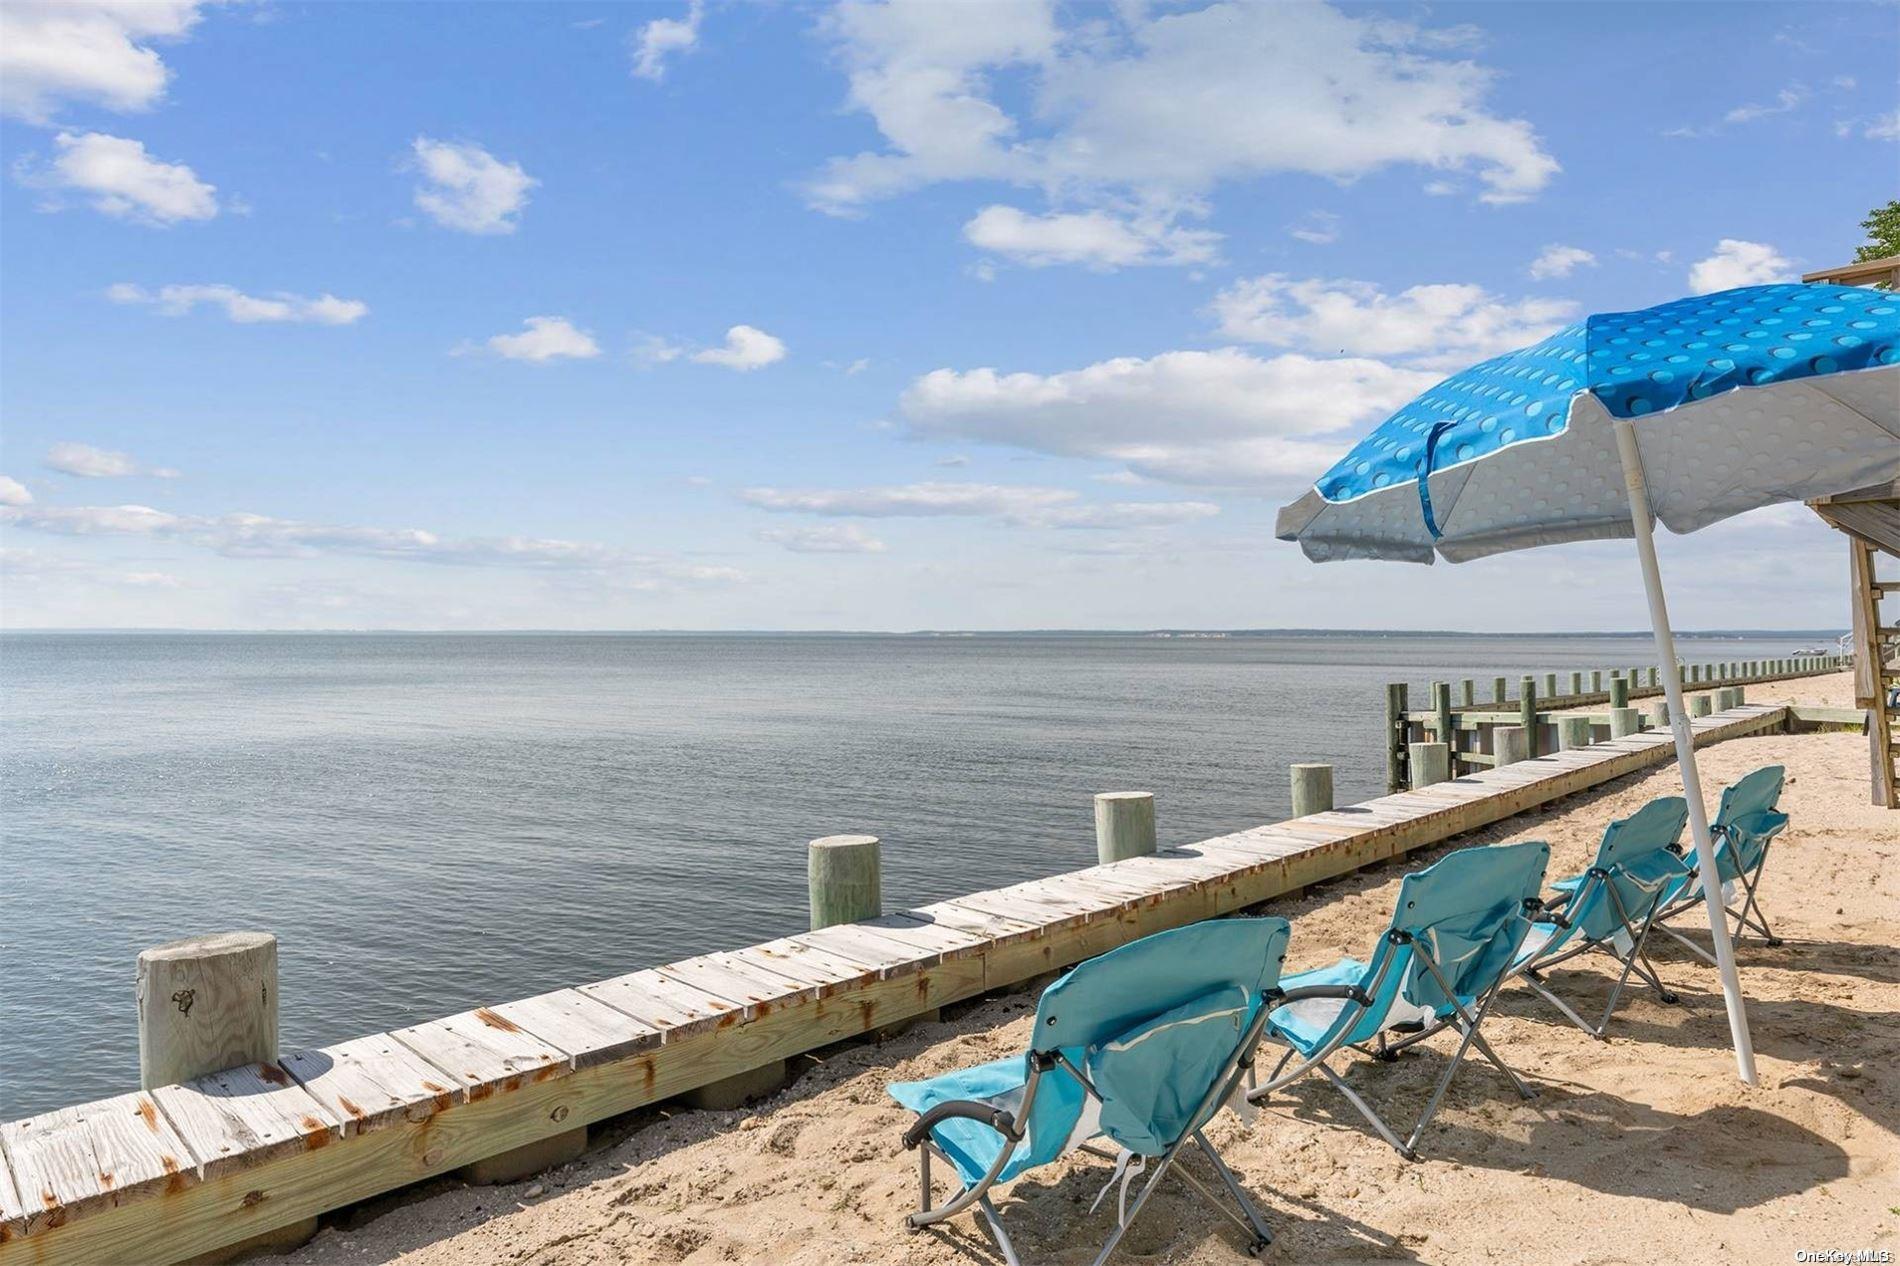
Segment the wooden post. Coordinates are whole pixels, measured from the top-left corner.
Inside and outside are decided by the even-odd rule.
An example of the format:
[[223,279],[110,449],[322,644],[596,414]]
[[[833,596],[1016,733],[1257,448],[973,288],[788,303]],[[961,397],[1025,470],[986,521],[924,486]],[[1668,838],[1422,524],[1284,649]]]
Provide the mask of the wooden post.
[[1451,709],[1449,684],[1444,682],[1435,682],[1432,687],[1435,718],[1436,740],[1447,745],[1449,749],[1456,751],[1456,736],[1455,723]]
[[1301,763],[1290,766],[1292,815],[1297,818],[1332,810],[1334,806],[1334,790],[1333,765],[1324,763]]
[[1554,672],[1545,674],[1543,686],[1543,697],[1547,699],[1558,697],[1558,676]]
[[1583,691],[1583,673],[1579,671],[1573,671],[1570,676],[1570,696],[1582,695]]
[[1659,686],[1659,668],[1653,666],[1647,669],[1647,685],[1651,688],[1655,688]]
[[1567,716],[1560,719],[1558,725],[1560,750],[1571,750],[1591,745],[1593,741],[1592,726],[1590,720],[1583,716]]
[[1540,738],[1537,711],[1538,694],[1534,677],[1524,676],[1520,683],[1520,724],[1524,732],[1526,745],[1525,758],[1540,755]]
[[271,933],[232,932],[181,939],[140,952],[135,976],[139,1024],[140,1085],[145,1091],[246,1064],[275,1062],[278,1054],[277,938]]
[[1634,707],[1612,707],[1609,712],[1611,738],[1618,738],[1637,733],[1640,729],[1640,714]]
[[1507,678],[1502,676],[1494,677],[1493,688],[1493,703],[1502,704],[1507,701]]
[[1493,728],[1492,734],[1495,765],[1499,767],[1528,759],[1530,755],[1528,730],[1520,726],[1498,726]]
[[1652,705],[1648,713],[1650,725],[1659,730],[1669,730],[1670,724],[1667,701],[1659,700]]
[[1387,794],[1397,794],[1406,788],[1405,763],[1409,726],[1406,716],[1408,709],[1408,687],[1405,682],[1389,683],[1386,688],[1386,754]]
[[1629,701],[1630,679],[1620,673],[1614,673],[1611,679],[1609,693],[1609,702],[1612,709],[1627,708]]
[[1713,701],[1709,693],[1700,693],[1689,698],[1688,703],[1689,714],[1692,719],[1709,716],[1713,710]]
[[1449,780],[1449,749],[1445,743],[1415,743],[1410,745],[1409,758],[1413,790]]
[[808,844],[808,883],[811,930],[881,916],[881,870],[879,837],[869,835],[844,834],[815,839]]
[[1475,683],[1473,679],[1463,679],[1460,684],[1460,700],[1461,706],[1470,707],[1475,704]]
[[1591,677],[1590,692],[1594,694],[1603,692],[1603,674],[1601,670],[1592,670]]
[[1105,864],[1133,857],[1151,855],[1156,851],[1156,820],[1153,794],[1148,792],[1110,792],[1094,796],[1094,807],[1098,861]]

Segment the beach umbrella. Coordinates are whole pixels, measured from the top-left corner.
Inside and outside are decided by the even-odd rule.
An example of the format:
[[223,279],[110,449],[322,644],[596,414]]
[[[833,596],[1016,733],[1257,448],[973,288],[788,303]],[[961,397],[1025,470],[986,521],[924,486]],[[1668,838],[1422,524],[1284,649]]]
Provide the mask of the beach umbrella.
[[1863,287],[1786,284],[1742,287],[1634,311],[1593,315],[1537,343],[1456,373],[1400,409],[1357,444],[1300,499],[1280,510],[1276,532],[1317,562],[1361,558],[1462,562],[1501,552],[1585,539],[1634,538],[1689,809],[1695,851],[1741,1077],[1753,1085],[1754,1063],[1653,539],[1654,520],[1681,534],[1768,504],[1811,499],[1900,478],[1900,297]]

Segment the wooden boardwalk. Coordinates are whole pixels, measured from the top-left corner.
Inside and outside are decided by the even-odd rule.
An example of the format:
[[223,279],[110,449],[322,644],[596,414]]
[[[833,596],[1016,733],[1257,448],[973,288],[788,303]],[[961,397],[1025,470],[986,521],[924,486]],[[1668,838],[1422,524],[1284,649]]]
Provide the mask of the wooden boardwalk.
[[[1375,800],[1130,859],[510,1002],[141,1093],[127,1094],[0,1125],[0,1263],[172,1262],[221,1247],[437,1174],[1076,962],[1151,932],[1235,911],[1674,759],[1669,733],[1650,731]],[[1699,744],[1784,729],[1789,709],[1749,704],[1693,722]]]

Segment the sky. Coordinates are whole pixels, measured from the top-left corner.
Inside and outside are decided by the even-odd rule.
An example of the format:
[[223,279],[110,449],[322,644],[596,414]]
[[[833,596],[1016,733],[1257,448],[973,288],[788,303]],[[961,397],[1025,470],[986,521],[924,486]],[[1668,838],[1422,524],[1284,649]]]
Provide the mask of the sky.
[[[423,629],[1419,628],[1517,631],[1645,628],[1633,546],[1622,541],[1544,549],[1463,564],[1311,563],[1273,535],[1274,515],[1381,418],[1447,373],[1579,318],[1849,262],[1867,211],[1900,193],[1900,7],[1866,3],[1428,5],[909,3],[438,4],[4,0],[0,12],[0,618],[6,628]],[[1847,547],[1802,507],[1782,505],[1659,544],[1679,628],[1845,628]]]

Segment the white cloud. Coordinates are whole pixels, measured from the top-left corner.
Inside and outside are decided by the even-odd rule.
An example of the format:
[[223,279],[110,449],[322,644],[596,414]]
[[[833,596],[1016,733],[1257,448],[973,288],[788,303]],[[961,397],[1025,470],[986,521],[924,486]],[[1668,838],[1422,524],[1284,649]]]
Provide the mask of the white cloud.
[[[1493,75],[1470,59],[1447,57],[1447,33],[1318,5],[1212,4],[1187,12],[1136,5],[1090,10],[1065,29],[1051,0],[951,5],[915,0],[886,5],[846,0],[824,22],[848,73],[850,105],[870,115],[886,147],[832,160],[807,185],[808,198],[820,209],[848,215],[879,199],[943,181],[998,180],[1039,187],[1058,200],[1118,198],[1159,209],[1226,181],[1294,171],[1345,181],[1400,163],[1475,174],[1489,203],[1518,201],[1538,194],[1558,168],[1527,121],[1496,116],[1484,104]],[[996,90],[1000,80],[1020,89],[1022,108]]]
[[1725,238],[1719,241],[1713,255],[1692,264],[1687,279],[1693,293],[1702,294],[1743,286],[1789,280],[1795,271],[1795,264],[1768,244]]
[[1900,108],[1886,114],[1878,116],[1864,126],[1862,134],[1865,139],[1893,141],[1900,140]]
[[166,467],[147,467],[127,453],[102,449],[79,442],[62,442],[53,444],[43,459],[46,466],[62,473],[83,478],[105,478],[139,476],[174,479],[179,472]]
[[30,491],[17,480],[5,475],[0,475],[0,506],[17,507],[30,505],[34,499]]
[[764,529],[757,534],[760,540],[781,545],[788,550],[801,553],[878,553],[887,549],[884,543],[857,524],[843,524]]
[[705,349],[692,354],[691,359],[698,363],[716,365],[742,372],[755,370],[784,359],[787,353],[786,345],[776,337],[749,325],[740,324],[729,327],[723,347]]
[[46,167],[22,166],[19,179],[29,186],[53,191],[45,207],[59,210],[59,192],[70,191],[83,196],[102,214],[157,226],[168,226],[184,221],[209,220],[219,213],[215,186],[199,180],[191,168],[181,163],[167,163],[150,156],[139,141],[102,134],[60,132],[55,138],[56,155]]
[[703,14],[703,0],[691,0],[686,16],[680,19],[660,18],[647,22],[634,34],[632,74],[655,82],[663,81],[669,57],[690,51],[696,46]]
[[251,296],[225,284],[165,285],[155,292],[132,283],[116,283],[105,291],[107,298],[116,303],[132,305],[150,305],[166,316],[183,316],[201,304],[221,307],[231,321],[239,323],[310,323],[328,325],[349,325],[368,314],[368,305],[360,300],[342,300],[328,293],[312,298],[279,291],[265,297]]
[[1290,353],[1266,360],[1234,347],[1207,351],[1172,351],[1149,358],[1119,358],[1056,374],[940,369],[917,378],[901,397],[900,410],[913,435],[921,438],[995,443],[1047,454],[1109,459],[1153,479],[1229,486],[1283,486],[1322,470],[1338,453],[1339,441],[1313,439],[1387,413],[1433,383],[1435,375],[1362,358],[1318,359]]
[[497,355],[510,359],[544,363],[559,359],[586,359],[600,356],[600,348],[591,335],[575,326],[565,318],[556,316],[532,316],[525,319],[523,332],[497,335],[487,339],[485,346]]
[[1552,244],[1545,247],[1528,267],[1528,274],[1534,281],[1568,277],[1580,266],[1596,266],[1597,259],[1593,252],[1577,247],[1558,244]]
[[1102,272],[1132,265],[1183,265],[1207,263],[1217,258],[1221,235],[1213,231],[1178,227],[1171,216],[1149,214],[1121,217],[1102,210],[1035,215],[1004,204],[984,207],[963,227],[964,236],[975,246],[1032,267],[1076,263]]
[[75,537],[134,536],[175,541],[239,558],[312,558],[340,556],[457,566],[599,573],[656,582],[721,583],[744,580],[744,573],[728,566],[702,564],[598,543],[515,536],[454,538],[423,530],[311,523],[248,513],[207,516],[181,515],[138,504],[111,506],[21,506],[0,508],[0,523],[50,534]]
[[1330,244],[1338,240],[1340,235],[1341,217],[1334,213],[1322,211],[1312,211],[1298,223],[1289,227],[1288,231],[1291,236],[1299,240],[1314,244]]
[[1806,90],[1798,85],[1791,85],[1778,91],[1773,104],[1748,103],[1730,110],[1724,115],[1723,122],[1732,125],[1753,122],[1773,115],[1790,112],[1798,107],[1806,98]]
[[1391,296],[1370,283],[1347,280],[1293,280],[1277,273],[1239,281],[1217,295],[1213,305],[1223,335],[1239,340],[1305,349],[1316,353],[1411,358],[1418,363],[1445,366],[1471,362],[1536,342],[1561,326],[1577,309],[1573,302],[1541,298],[1506,301],[1474,284],[1436,284],[1415,286]]
[[906,485],[837,489],[792,490],[772,488],[747,488],[740,495],[749,504],[767,511],[837,517],[990,517],[1019,527],[1082,529],[1165,526],[1210,517],[1220,512],[1218,506],[1199,501],[1084,503],[1075,491],[1049,487],[936,482],[925,482]]
[[477,144],[417,137],[411,147],[425,182],[414,190],[414,204],[445,227],[475,234],[505,234],[514,232],[530,190],[540,184],[516,163],[501,161]]
[[63,101],[85,102],[119,112],[145,111],[162,99],[171,74],[150,41],[183,38],[200,18],[198,0],[10,0],[0,6],[0,112],[34,123],[47,123]]

